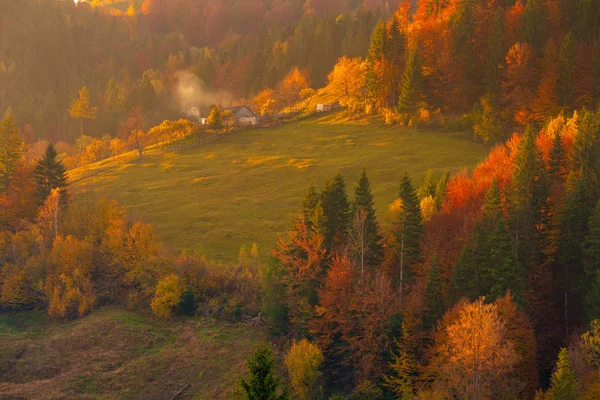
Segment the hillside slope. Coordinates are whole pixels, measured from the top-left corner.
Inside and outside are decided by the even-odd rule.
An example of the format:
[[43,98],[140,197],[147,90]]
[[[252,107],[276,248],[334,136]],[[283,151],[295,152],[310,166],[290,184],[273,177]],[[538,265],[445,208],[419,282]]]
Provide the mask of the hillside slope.
[[73,399],[171,399],[172,395],[189,383],[189,387],[178,399],[224,399],[233,392],[236,381],[245,369],[245,359],[266,337],[260,330],[245,324],[234,324],[199,318],[163,323],[141,317],[117,307],[105,307],[77,321],[62,323],[50,320],[40,312],[5,313],[0,316],[0,398]]
[[327,178],[339,171],[346,177],[350,196],[362,166],[367,168],[380,218],[385,217],[388,205],[396,198],[400,179],[406,172],[418,183],[428,168],[439,174],[448,169],[454,171],[475,166],[487,153],[487,147],[473,145],[464,139],[420,129],[392,127],[376,124],[353,124],[335,123],[343,114],[331,114],[276,128],[249,130],[232,134],[216,142],[181,152],[138,159],[132,152],[129,158],[106,161],[71,172],[72,191],[80,198],[112,198],[125,205],[132,214],[154,224],[158,229],[162,239],[177,249],[201,252],[213,260],[231,261],[236,258],[241,246],[256,243],[264,256],[272,249],[278,235],[286,230],[310,183],[321,188]]

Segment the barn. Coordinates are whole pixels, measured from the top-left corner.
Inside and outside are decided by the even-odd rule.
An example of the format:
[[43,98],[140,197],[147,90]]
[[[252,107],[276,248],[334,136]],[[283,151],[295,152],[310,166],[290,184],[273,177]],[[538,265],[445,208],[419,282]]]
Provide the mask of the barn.
[[224,109],[230,111],[233,113],[237,125],[252,126],[256,126],[259,124],[260,116],[249,108],[248,106],[244,105],[226,108]]

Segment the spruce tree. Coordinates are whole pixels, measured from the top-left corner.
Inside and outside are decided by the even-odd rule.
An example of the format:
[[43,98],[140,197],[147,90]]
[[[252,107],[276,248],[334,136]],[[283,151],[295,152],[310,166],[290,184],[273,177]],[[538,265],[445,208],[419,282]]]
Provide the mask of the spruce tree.
[[500,106],[501,82],[501,69],[505,61],[506,51],[504,24],[504,9],[498,5],[494,18],[494,22],[487,41],[488,56],[486,58],[485,81],[486,95],[494,109],[498,109]]
[[434,257],[430,265],[429,277],[425,293],[425,300],[427,311],[424,321],[425,329],[429,329],[433,328],[435,324],[443,315],[445,310],[442,292],[442,282],[437,258]]
[[254,353],[247,361],[247,366],[250,372],[250,379],[247,381],[242,378],[240,384],[248,400],[284,400],[288,399],[288,394],[286,389],[280,389],[280,378],[275,375],[275,359],[270,349],[265,344],[258,349]]
[[600,170],[600,143],[599,132],[600,128],[597,115],[585,109],[580,114],[580,118],[578,124],[578,131],[573,146],[573,157],[572,161],[574,169],[579,169],[593,203],[597,201],[599,196],[598,189]]
[[547,394],[547,398],[550,400],[577,400],[578,398],[576,390],[577,378],[570,364],[568,352],[566,348],[562,348],[559,353],[558,360],[556,364],[556,368],[551,379],[551,386]]
[[325,218],[324,247],[329,250],[336,244],[334,238],[338,235],[345,235],[349,226],[350,218],[350,206],[347,195],[345,182],[343,176],[338,173],[327,183],[321,195],[322,205]]
[[22,142],[19,135],[19,130],[13,118],[10,108],[6,113],[4,118],[0,124],[0,193],[6,190],[10,184],[13,175],[22,159]]
[[447,169],[444,174],[443,174],[438,182],[436,187],[434,200],[435,200],[437,210],[441,209],[444,200],[446,196],[447,187],[450,177],[450,173]]
[[303,200],[301,209],[301,213],[304,218],[306,226],[310,231],[312,228],[311,221],[315,212],[316,207],[320,200],[320,197],[314,185],[312,182]]
[[365,84],[369,97],[378,103],[385,103],[385,93],[387,89],[387,85],[385,80],[386,72],[386,63],[389,61],[387,57],[389,54],[389,42],[386,25],[381,20],[374,29],[371,37],[371,41],[367,55],[366,62],[368,66],[366,76]]
[[545,0],[527,0],[523,14],[523,27],[524,41],[532,46],[539,55],[542,51],[547,39],[548,10],[547,9]]
[[426,172],[420,187],[419,186],[418,195],[420,199],[423,199],[430,196],[433,197],[436,195],[437,183],[434,175],[432,170],[428,169]]
[[552,179],[556,182],[560,182],[564,181],[565,173],[566,152],[564,146],[561,135],[559,130],[555,135],[553,141],[553,146],[550,151],[548,164],[549,168],[549,172]]
[[63,209],[68,203],[68,197],[66,171],[62,162],[57,159],[57,154],[52,144],[49,144],[45,152],[44,157],[37,162],[34,170],[34,174],[37,185],[37,196],[42,203],[50,194],[53,189],[60,189],[60,202]]
[[392,373],[385,377],[385,385],[394,392],[395,398],[402,400],[409,400],[413,398],[413,379],[417,376],[416,363],[413,353],[410,348],[410,334],[406,324],[403,321],[401,329],[402,333],[401,337],[394,340],[396,349],[394,353],[392,354],[393,358],[389,365]]
[[573,76],[575,64],[576,62],[577,52],[574,35],[570,32],[565,37],[563,41],[560,53],[560,73],[557,88],[558,93],[559,106],[568,107],[572,104],[574,91],[573,82]]
[[364,210],[366,214],[365,228],[365,239],[367,251],[365,262],[367,266],[374,267],[380,264],[382,260],[383,254],[382,238],[379,232],[379,225],[376,214],[370,183],[367,176],[366,169],[363,167],[360,179],[354,191],[354,200],[352,204],[352,215],[356,215],[360,210]]
[[418,197],[409,177],[405,174],[400,185],[399,197],[402,201],[402,209],[398,221],[394,224],[393,231],[395,238],[395,242],[398,247],[396,250],[399,255],[399,273],[398,282],[401,289],[404,282],[408,278],[409,267],[419,261],[421,255],[420,246],[420,242],[423,231],[423,225],[421,212]]
[[596,205],[589,221],[589,232],[586,238],[584,246],[584,260],[585,278],[584,282],[585,294],[585,309],[587,312],[589,320],[600,319],[600,200]]
[[581,246],[584,242],[588,231],[588,223],[591,211],[588,203],[586,190],[583,180],[572,173],[567,180],[567,191],[563,210],[561,214],[558,243],[558,280],[556,287],[562,295],[562,303],[565,332],[566,337],[569,331],[569,327],[577,323],[582,304],[581,281],[584,275],[582,260],[582,250]]
[[400,84],[400,95],[397,108],[399,112],[410,113],[417,112],[421,95],[421,84],[422,78],[421,63],[418,48],[416,45],[410,50],[403,75]]
[[188,288],[181,296],[179,304],[179,312],[183,315],[189,316],[193,316],[196,311],[196,307],[195,296],[192,288],[188,286]]

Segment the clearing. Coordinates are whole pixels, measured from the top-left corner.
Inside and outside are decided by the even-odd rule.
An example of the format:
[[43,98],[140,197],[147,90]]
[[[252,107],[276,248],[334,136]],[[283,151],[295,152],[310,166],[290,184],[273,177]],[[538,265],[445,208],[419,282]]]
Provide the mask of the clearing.
[[175,393],[189,383],[190,387],[177,399],[227,399],[236,386],[237,379],[245,373],[246,358],[267,336],[262,330],[244,323],[233,324],[208,318],[197,317],[163,322],[133,314],[118,306],[106,306],[79,320],[68,322],[53,321],[42,312],[0,313],[0,398],[21,399],[101,399],[171,399]]
[[328,177],[339,171],[345,176],[350,197],[363,165],[367,168],[379,217],[385,218],[387,207],[397,196],[399,182],[406,171],[417,185],[428,168],[440,174],[448,168],[452,173],[464,168],[472,168],[487,155],[488,148],[482,145],[472,145],[461,132],[455,135],[421,128],[393,127],[370,121],[348,121],[339,112],[309,118],[305,120],[275,128],[250,129],[230,134],[217,141],[176,153],[158,154],[155,150],[140,160],[134,152],[71,171],[70,178],[72,189],[79,199],[111,198],[116,200],[134,216],[151,223],[157,228],[161,239],[175,249],[201,253],[213,260],[227,262],[235,260],[241,246],[256,243],[263,257],[271,251],[278,235],[287,229],[310,183],[321,188]]

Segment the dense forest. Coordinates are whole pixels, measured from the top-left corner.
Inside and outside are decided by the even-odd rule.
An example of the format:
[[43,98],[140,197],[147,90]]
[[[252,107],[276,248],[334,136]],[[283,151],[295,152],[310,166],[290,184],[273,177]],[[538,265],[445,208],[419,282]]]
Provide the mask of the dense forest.
[[[592,0],[459,0],[386,3],[370,1],[132,1],[123,11],[99,2],[24,0],[1,5],[9,10],[0,14],[0,96],[3,118],[0,128],[0,309],[5,310],[43,309],[55,319],[77,319],[104,305],[117,303],[161,319],[199,314],[266,325],[284,355],[280,361],[267,346],[258,350],[248,363],[251,379],[241,378],[239,395],[249,399],[286,399],[288,385],[295,399],[600,399],[600,96],[600,3]],[[311,184],[288,230],[280,236],[268,260],[260,260],[256,247],[242,248],[237,265],[219,265],[198,255],[177,254],[160,243],[152,226],[131,217],[114,201],[73,201],[65,166],[84,165],[84,155],[103,145],[100,157],[134,148],[142,159],[146,145],[168,145],[178,140],[227,129],[226,112],[212,105],[208,127],[199,129],[187,108],[195,104],[206,114],[210,104],[248,100],[257,111],[273,120],[320,94],[335,97],[350,115],[371,116],[389,125],[423,125],[470,131],[475,139],[494,145],[485,161],[470,172],[427,174],[420,183],[405,175],[382,223],[382,210],[375,210],[367,169],[356,183],[347,183],[340,173],[327,180],[321,188]],[[40,138],[78,144],[79,159],[64,159],[51,143],[39,158],[30,157],[28,144]],[[183,104],[178,90],[186,79],[203,95]],[[289,374],[284,382],[275,376],[279,361]]]

